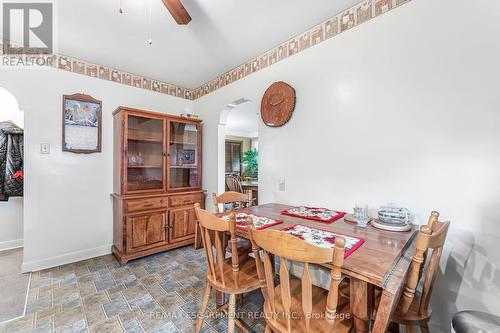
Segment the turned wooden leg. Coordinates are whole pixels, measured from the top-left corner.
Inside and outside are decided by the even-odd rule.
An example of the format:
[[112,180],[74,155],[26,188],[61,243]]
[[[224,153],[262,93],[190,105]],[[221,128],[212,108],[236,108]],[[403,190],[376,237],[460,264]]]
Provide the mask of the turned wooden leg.
[[350,285],[350,292],[351,308],[353,313],[354,319],[355,333],[368,333],[370,329],[372,306],[373,286],[365,281],[353,278],[352,277]]
[[420,326],[421,332],[424,333],[429,333],[429,328],[427,324],[426,323],[421,325]]
[[406,333],[415,333],[415,329],[414,326],[410,325],[407,325],[406,328]]
[[205,314],[210,296],[211,292],[211,286],[207,283],[202,303],[202,307],[198,318],[195,330],[196,333],[200,333],[204,320]]
[[229,298],[228,317],[228,333],[234,333],[235,329],[235,325],[236,307],[235,308],[236,299],[235,294],[230,294]]

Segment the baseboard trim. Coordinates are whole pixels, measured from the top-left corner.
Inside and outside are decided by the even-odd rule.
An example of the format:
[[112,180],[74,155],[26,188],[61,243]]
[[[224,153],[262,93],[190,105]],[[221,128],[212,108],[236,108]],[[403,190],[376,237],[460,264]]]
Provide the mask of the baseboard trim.
[[23,262],[22,267],[22,272],[24,273],[37,271],[71,263],[91,258],[109,254],[111,253],[111,245],[102,246],[90,249],[74,252],[38,260],[26,262]]
[[0,242],[0,251],[4,251],[23,247],[23,239],[16,239],[18,240],[13,240]]

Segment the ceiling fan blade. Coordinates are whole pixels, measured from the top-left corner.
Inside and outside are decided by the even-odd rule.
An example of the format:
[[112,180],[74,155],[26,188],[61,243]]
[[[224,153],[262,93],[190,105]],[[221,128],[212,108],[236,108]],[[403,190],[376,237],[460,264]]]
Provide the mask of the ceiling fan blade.
[[180,1],[181,0],[162,0],[164,4],[171,14],[176,22],[181,25],[185,25],[189,23],[192,19],[191,17]]

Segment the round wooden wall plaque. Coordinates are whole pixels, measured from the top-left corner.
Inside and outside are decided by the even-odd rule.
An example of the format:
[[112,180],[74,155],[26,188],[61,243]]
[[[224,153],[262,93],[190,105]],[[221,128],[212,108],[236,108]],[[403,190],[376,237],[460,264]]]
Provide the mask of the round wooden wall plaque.
[[261,104],[261,118],[266,125],[272,127],[279,127],[285,125],[290,119],[295,108],[296,96],[294,88],[283,82],[275,82],[265,91]]

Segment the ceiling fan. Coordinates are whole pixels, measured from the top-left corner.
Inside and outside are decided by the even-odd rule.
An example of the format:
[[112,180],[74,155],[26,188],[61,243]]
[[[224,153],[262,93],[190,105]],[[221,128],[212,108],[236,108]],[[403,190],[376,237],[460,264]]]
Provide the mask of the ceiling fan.
[[[176,22],[180,25],[187,25],[192,19],[187,11],[179,0],[161,0],[170,13]],[[120,0],[119,9],[119,13],[123,15],[123,9],[122,0]],[[150,1],[150,17],[151,15],[151,0]]]
[[180,25],[185,25],[189,23],[192,19],[188,12],[187,11],[182,4],[180,0],[162,0],[163,3],[170,13],[176,22]]

